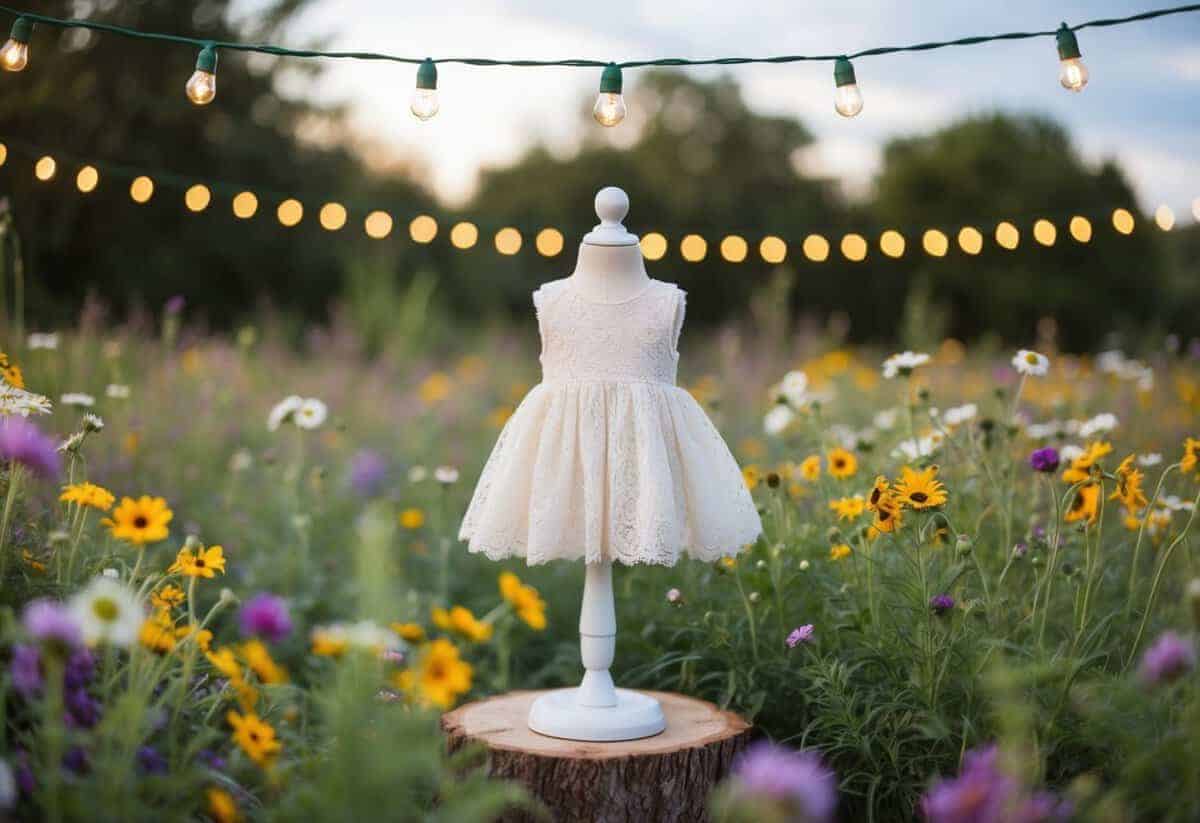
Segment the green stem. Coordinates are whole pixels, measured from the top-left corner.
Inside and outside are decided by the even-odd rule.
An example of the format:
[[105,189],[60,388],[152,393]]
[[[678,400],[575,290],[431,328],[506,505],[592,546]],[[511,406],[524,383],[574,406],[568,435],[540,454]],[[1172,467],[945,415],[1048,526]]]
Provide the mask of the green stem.
[[0,586],[2,586],[7,572],[9,552],[7,541],[12,512],[15,501],[21,473],[21,466],[14,459],[9,462],[8,487],[4,503],[2,519],[0,519]]
[[1152,511],[1159,498],[1164,481],[1170,472],[1181,468],[1181,463],[1176,463],[1167,467],[1161,474],[1152,497],[1144,511],[1139,527],[1131,562],[1128,586],[1126,609],[1126,616],[1131,611],[1134,597],[1136,577],[1141,546],[1148,522]]

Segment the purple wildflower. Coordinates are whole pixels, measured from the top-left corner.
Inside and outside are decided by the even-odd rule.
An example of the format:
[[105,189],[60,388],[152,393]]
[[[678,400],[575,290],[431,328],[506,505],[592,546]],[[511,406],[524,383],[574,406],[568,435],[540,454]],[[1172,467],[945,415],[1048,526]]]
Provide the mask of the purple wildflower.
[[754,744],[738,758],[733,767],[733,778],[736,785],[750,796],[763,796],[794,808],[797,818],[814,823],[824,823],[831,820],[837,803],[837,780],[833,772],[825,766],[817,752],[804,750],[796,751],[764,741]]
[[39,693],[43,684],[40,662],[40,652],[36,646],[24,644],[15,644],[12,648],[12,653],[10,665],[10,676],[14,689],[26,699],[30,699]]
[[223,771],[226,766],[226,761],[218,754],[210,749],[203,749],[198,753],[197,758],[211,769],[215,771]]
[[805,624],[794,629],[790,632],[785,641],[789,648],[795,648],[798,644],[809,642],[812,638],[815,630],[813,624]]
[[386,459],[375,451],[364,449],[357,452],[351,460],[350,477],[351,484],[356,493],[364,497],[372,497],[379,493],[387,477],[388,468]]
[[28,604],[23,611],[22,619],[25,630],[34,639],[51,644],[62,649],[70,649],[80,646],[82,642],[81,630],[73,615],[60,603],[47,599],[38,599]]
[[1013,547],[1012,552],[1014,557],[1019,558],[1025,557],[1028,552],[1028,545],[1024,542],[1017,542]]
[[68,689],[79,689],[84,687],[92,681],[95,673],[95,657],[89,649],[84,647],[74,650],[67,661],[64,673],[64,686]]
[[1196,655],[1194,645],[1173,631],[1166,631],[1147,649],[1143,655],[1139,669],[1139,676],[1143,683],[1151,685],[1172,681],[1196,666]]
[[84,688],[67,689],[64,695],[64,703],[67,711],[64,718],[68,727],[81,728],[93,728],[100,718],[100,706]]
[[91,766],[90,759],[86,751],[81,746],[74,746],[67,751],[63,756],[62,763],[67,770],[77,774],[83,774],[89,771]]
[[929,604],[932,611],[936,614],[940,616],[945,614],[954,608],[955,604],[954,598],[947,594],[939,594],[932,597]]
[[1030,455],[1029,462],[1033,470],[1044,473],[1052,473],[1056,471],[1060,464],[1060,456],[1058,450],[1053,447],[1045,447],[1034,450]]
[[261,592],[249,599],[242,607],[239,614],[239,622],[243,636],[260,636],[272,642],[281,642],[292,632],[292,622],[286,601],[282,598],[267,592]]
[[166,302],[164,307],[167,314],[178,314],[182,312],[186,304],[185,297],[177,294],[169,298]]
[[31,796],[36,792],[37,788],[36,779],[32,769],[29,764],[28,752],[22,749],[18,749],[16,757],[15,775],[18,787],[21,793],[26,796]]
[[55,443],[40,431],[37,426],[25,418],[18,416],[9,416],[0,421],[0,460],[14,461],[25,466],[36,475],[47,478],[56,478],[60,470],[60,459]]
[[168,768],[168,763],[162,754],[152,746],[148,745],[144,745],[138,749],[136,756],[136,760],[139,767],[144,774],[163,774],[167,772]]
[[928,823],[1045,823],[1067,820],[1073,812],[1072,804],[1047,791],[1031,793],[1000,768],[998,749],[994,744],[967,752],[958,778],[939,780],[921,799],[921,809]]

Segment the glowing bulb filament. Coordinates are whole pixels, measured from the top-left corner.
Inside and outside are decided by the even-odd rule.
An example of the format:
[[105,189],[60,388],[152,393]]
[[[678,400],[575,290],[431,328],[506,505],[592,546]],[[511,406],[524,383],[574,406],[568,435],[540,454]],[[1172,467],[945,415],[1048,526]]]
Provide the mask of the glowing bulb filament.
[[1064,21],[1056,33],[1057,48],[1060,61],[1059,79],[1061,86],[1070,91],[1079,92],[1087,85],[1089,74],[1081,59],[1081,55],[1076,35]]
[[29,42],[33,26],[32,22],[26,17],[18,17],[14,22],[11,30],[10,37],[0,48],[0,67],[7,71],[14,72],[19,72],[27,66],[29,57]]
[[427,121],[436,115],[440,108],[437,91],[437,72],[436,65],[431,59],[427,58],[418,66],[416,85],[410,100],[410,111],[418,120]]
[[863,99],[856,82],[856,76],[852,63],[846,57],[840,57],[835,62],[834,70],[835,84],[835,110],[844,117],[853,117],[860,113],[863,107]]
[[209,45],[201,50],[196,65],[195,70],[187,82],[185,89],[188,99],[194,104],[200,106],[210,104],[216,97],[216,75],[217,55],[215,49]]
[[610,127],[618,125],[625,118],[627,111],[622,94],[623,81],[620,67],[611,63],[604,67],[602,75],[599,92],[593,111],[593,117],[601,126]]

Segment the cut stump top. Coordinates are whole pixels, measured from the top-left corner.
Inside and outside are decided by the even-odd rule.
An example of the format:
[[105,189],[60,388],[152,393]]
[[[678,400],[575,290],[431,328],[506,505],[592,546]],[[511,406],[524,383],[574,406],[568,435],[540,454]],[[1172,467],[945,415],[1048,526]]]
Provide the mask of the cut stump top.
[[542,735],[528,729],[527,720],[531,703],[545,691],[516,691],[466,704],[444,715],[441,724],[451,739],[467,738],[483,743],[490,749],[558,759],[603,760],[628,757],[657,756],[710,745],[745,734],[750,726],[745,720],[708,702],[673,693],[649,691],[643,692],[659,700],[666,719],[666,729],[661,734],[639,740],[597,743],[567,740]]

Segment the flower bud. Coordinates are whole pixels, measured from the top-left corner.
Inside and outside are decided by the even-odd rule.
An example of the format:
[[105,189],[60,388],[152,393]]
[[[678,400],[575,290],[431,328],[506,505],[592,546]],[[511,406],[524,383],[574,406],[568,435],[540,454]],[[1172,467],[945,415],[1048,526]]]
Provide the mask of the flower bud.
[[972,550],[972,541],[970,536],[966,534],[959,534],[957,536],[955,545],[956,551],[960,556],[968,556]]
[[1200,626],[1200,578],[1193,578],[1188,584],[1186,591],[1192,614],[1193,620],[1198,629]]

